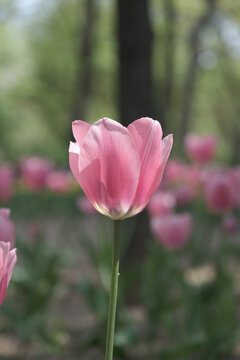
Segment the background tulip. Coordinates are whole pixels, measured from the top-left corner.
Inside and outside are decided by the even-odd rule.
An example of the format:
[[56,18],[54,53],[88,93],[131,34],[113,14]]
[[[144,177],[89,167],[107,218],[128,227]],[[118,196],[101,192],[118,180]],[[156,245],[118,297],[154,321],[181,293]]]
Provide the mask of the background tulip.
[[173,248],[178,248],[184,245],[188,240],[191,234],[192,226],[192,218],[190,214],[186,213],[180,214],[170,214],[165,216],[159,217],[155,217],[151,219],[151,229],[157,240],[161,242],[165,247],[175,249]]
[[217,141],[215,137],[211,135],[206,135],[188,134],[185,139],[185,146],[187,153],[192,160],[197,162],[204,163],[209,161],[212,160],[215,155],[216,150],[217,146]]
[[45,159],[38,157],[33,156],[26,159],[22,162],[21,167],[21,172],[22,178],[25,184],[29,189],[34,190],[39,190],[45,187],[46,185],[46,179],[52,167],[51,163],[46,159]]
[[232,214],[227,214],[223,217],[222,222],[222,226],[225,231],[229,234],[233,234],[237,233],[240,229],[240,223],[238,219]]
[[218,212],[222,212],[230,210],[234,205],[234,194],[232,185],[230,177],[227,173],[214,173],[205,183],[205,199],[208,206],[211,210]]
[[15,265],[17,258],[16,253],[16,249],[9,250],[11,249],[10,243],[8,243],[0,241],[0,304],[1,306],[3,302],[6,294],[7,288],[9,284],[12,274],[13,269]]
[[83,121],[75,121],[73,124],[73,133],[77,143],[70,143],[69,153],[71,170],[88,198],[95,208],[101,213],[115,219],[123,219],[135,215],[144,209],[152,195],[159,186],[168,157],[172,147],[172,134],[162,140],[162,131],[159,122],[155,121],[150,118],[141,118],[133,122],[126,128],[117,122],[107,118],[103,118],[95,123],[91,126]]
[[186,171],[186,164],[179,160],[174,160],[172,159],[167,163],[166,168],[164,175],[164,180],[168,183],[179,183],[185,177]]
[[240,166],[237,166],[233,168],[229,171],[230,181],[231,181],[232,187],[234,194],[234,201],[236,205],[240,206]]
[[181,206],[185,205],[192,202],[196,197],[197,195],[196,190],[192,187],[183,184],[174,189],[173,192],[177,204]]
[[15,243],[15,230],[14,225],[10,218],[10,211],[9,209],[1,208],[0,211],[0,242],[4,242],[9,243],[12,249]]
[[59,170],[53,170],[47,174],[46,181],[46,185],[48,188],[50,190],[58,194],[62,194],[68,191],[70,186],[70,175],[68,172]]
[[166,215],[172,212],[176,204],[176,202],[175,197],[171,193],[164,191],[157,191],[152,197],[148,205],[148,211],[150,215],[151,216],[155,216]]

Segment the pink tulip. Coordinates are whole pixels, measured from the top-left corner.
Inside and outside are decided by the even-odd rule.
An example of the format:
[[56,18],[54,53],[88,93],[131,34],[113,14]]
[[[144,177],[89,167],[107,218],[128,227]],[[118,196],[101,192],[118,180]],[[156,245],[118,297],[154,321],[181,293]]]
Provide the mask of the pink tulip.
[[190,214],[186,213],[180,214],[170,214],[165,216],[155,217],[151,219],[151,229],[153,233],[157,240],[161,242],[165,247],[170,249],[179,248],[183,246],[188,240],[191,234],[192,228],[192,218]]
[[107,118],[104,118],[91,125],[82,121],[77,121],[73,122],[73,133],[77,143],[70,143],[69,153],[71,170],[88,198],[94,207],[101,213],[115,220],[122,219],[135,215],[143,210],[148,203],[152,195],[159,186],[163,173],[172,145],[172,134],[162,139],[162,131],[159,122],[146,117],[137,120],[132,123],[126,128],[117,122]]
[[14,174],[12,168],[7,164],[4,164],[0,165],[0,201],[7,202],[9,201],[12,196],[13,192]]
[[183,206],[192,202],[196,199],[197,193],[195,189],[192,187],[184,184],[179,186],[173,190],[173,194],[176,200],[176,202],[179,206]]
[[88,199],[85,195],[82,195],[77,198],[77,207],[79,210],[87,215],[91,215],[96,213],[96,210]]
[[70,177],[68,172],[64,171],[57,170],[53,170],[47,175],[46,180],[46,184],[48,188],[49,189],[54,192],[58,194],[63,194],[67,192],[69,190],[70,186]]
[[171,193],[164,191],[157,191],[152,197],[148,205],[148,211],[151,217],[152,216],[157,216],[170,214],[173,210],[176,204],[176,202],[175,198]]
[[230,210],[234,205],[234,194],[232,185],[230,177],[227,173],[219,172],[212,175],[205,184],[205,197],[208,207],[212,210],[216,212],[224,212]]
[[185,147],[187,152],[189,156],[192,160],[197,162],[204,163],[209,161],[212,160],[215,155],[216,150],[217,146],[217,141],[215,137],[211,135],[206,135],[188,134],[185,139]]
[[197,190],[200,185],[202,170],[200,167],[192,165],[188,166],[185,167],[185,171],[183,177],[183,181],[186,185],[191,187],[193,189]]
[[234,201],[236,205],[240,206],[240,166],[235,166],[237,167],[232,168],[229,172],[230,179],[232,186],[234,194]]
[[4,242],[9,243],[12,249],[15,243],[15,230],[14,225],[10,218],[10,211],[9,209],[1,208],[0,211],[0,242]]
[[169,161],[167,164],[166,169],[164,175],[164,181],[165,179],[167,183],[178,183],[182,181],[185,176],[186,170],[186,164],[179,160],[169,160]]
[[7,288],[9,284],[16,261],[17,260],[16,249],[9,250],[11,249],[10,243],[2,242],[0,242],[0,304],[1,306],[3,302],[6,294]]
[[47,176],[51,170],[52,166],[50,162],[48,160],[38,157],[29,157],[22,162],[21,167],[21,173],[23,180],[27,187],[31,190],[39,190],[45,187],[46,185],[46,180]]
[[227,215],[223,217],[222,222],[222,226],[225,231],[231,235],[238,232],[240,229],[240,224],[237,218],[232,214],[227,214]]
[[207,187],[206,186],[210,179],[214,177],[219,175],[220,174],[224,174],[225,170],[222,166],[218,166],[214,165],[214,166],[202,168],[202,170],[200,176],[200,182],[203,187]]

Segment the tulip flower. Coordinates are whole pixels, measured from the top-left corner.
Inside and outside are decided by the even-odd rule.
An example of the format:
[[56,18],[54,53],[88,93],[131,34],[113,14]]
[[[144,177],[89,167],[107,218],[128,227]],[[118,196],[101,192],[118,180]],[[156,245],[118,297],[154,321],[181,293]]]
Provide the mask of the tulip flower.
[[197,193],[195,188],[184,184],[179,186],[173,190],[173,194],[176,200],[176,202],[179,206],[183,206],[190,203],[194,200],[196,199]]
[[152,217],[150,225],[152,231],[157,240],[163,244],[166,248],[173,249],[182,247],[188,240],[191,234],[192,226],[192,218],[190,214],[186,213],[180,214],[171,214],[164,216],[156,217]]
[[167,136],[162,141],[162,131],[160,123],[149,118],[142,118],[135,121],[126,128],[117,122],[107,118],[104,118],[91,125],[81,121],[77,121],[73,122],[73,133],[77,143],[70,143],[69,153],[70,159],[70,166],[73,174],[94,207],[101,213],[115,220],[122,219],[136,215],[144,209],[148,203],[152,195],[158,187],[162,178],[163,173],[172,145],[172,135]]
[[202,168],[201,168],[198,166],[194,166],[194,164],[192,164],[185,167],[185,171],[183,176],[183,180],[184,184],[185,184],[193,189],[198,190],[198,188],[200,185],[200,183],[202,175]]
[[176,204],[176,200],[174,196],[170,193],[165,191],[157,191],[152,197],[148,205],[148,211],[151,217],[152,216],[157,216],[170,214],[173,210]]
[[73,132],[76,142],[70,143],[69,154],[70,167],[74,175],[90,202],[98,211],[114,220],[114,231],[112,257],[112,265],[106,346],[106,355],[105,360],[112,360],[113,352],[114,335],[119,268],[119,244],[120,240],[119,229],[119,221],[139,213],[146,207],[151,197],[158,187],[161,181],[164,169],[172,147],[172,134],[162,139],[162,131],[160,123],[144,116],[130,124],[127,128],[108,118],[104,118],[90,125],[82,121],[73,122]]
[[11,249],[11,247],[10,243],[6,242],[0,241],[0,304],[1,306],[3,302],[6,294],[7,288],[9,284],[16,261],[17,260],[16,249],[9,250]]
[[239,208],[240,204],[240,166],[233,167],[235,168],[230,169],[229,173],[230,179],[232,186],[234,194],[234,201],[235,203]]
[[185,139],[185,146],[188,156],[194,161],[201,163],[205,163],[211,160],[212,160],[215,155],[216,150],[217,146],[217,142],[216,138],[212,135],[206,135],[188,134]]
[[0,165],[0,201],[7,202],[9,201],[11,197],[13,192],[14,174],[12,168],[7,164],[4,164]]
[[10,243],[10,246],[12,249],[15,243],[15,230],[14,225],[10,218],[10,211],[9,209],[1,208],[0,211],[0,242],[3,242]]
[[50,190],[56,193],[57,194],[63,194],[65,193],[69,190],[70,186],[70,177],[68,172],[59,170],[53,170],[48,173],[46,179],[46,185],[48,188]]
[[223,228],[227,233],[232,235],[233,234],[237,233],[240,229],[240,223],[238,219],[232,214],[227,214],[223,217],[222,222],[222,226]]
[[164,176],[164,180],[168,183],[174,184],[178,184],[180,182],[185,178],[186,170],[187,165],[181,161],[179,160],[169,160],[168,164],[167,164]]
[[233,208],[234,204],[234,193],[233,188],[230,177],[227,173],[219,172],[212,175],[205,183],[205,199],[208,206],[212,211],[219,212],[225,212]]
[[47,176],[51,170],[52,166],[50,162],[48,160],[38,157],[33,156],[26,159],[22,162],[21,167],[21,172],[22,178],[26,186],[31,190],[37,191],[44,188],[46,185],[46,180]]

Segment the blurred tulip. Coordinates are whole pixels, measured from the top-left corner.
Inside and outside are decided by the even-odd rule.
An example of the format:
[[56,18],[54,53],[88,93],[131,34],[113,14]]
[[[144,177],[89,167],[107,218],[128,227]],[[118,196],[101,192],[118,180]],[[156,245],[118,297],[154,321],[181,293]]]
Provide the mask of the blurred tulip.
[[183,184],[173,190],[173,194],[176,200],[176,202],[179,206],[183,206],[192,202],[196,199],[197,194],[195,189],[194,188]]
[[175,206],[176,202],[175,198],[171,193],[164,191],[157,191],[152,197],[148,205],[148,211],[150,215],[151,216],[155,216],[166,215],[172,212]]
[[87,215],[91,215],[96,213],[97,212],[95,208],[88,199],[85,195],[80,195],[77,199],[76,203],[79,210]]
[[212,175],[205,184],[205,199],[207,204],[210,209],[216,212],[224,212],[230,210],[234,205],[234,194],[232,184],[229,176],[227,173],[219,172]]
[[58,194],[62,194],[67,192],[69,190],[71,183],[70,175],[68,172],[59,170],[54,170],[50,172],[49,172],[46,178],[46,186],[52,191]]
[[13,223],[9,217],[10,217],[10,211],[9,209],[1,208],[0,211],[0,242],[4,242],[9,243],[12,249],[15,243],[15,228]]
[[168,183],[178,183],[182,181],[185,175],[186,169],[186,164],[179,160],[172,160],[172,159],[168,161],[164,175],[164,180]]
[[224,173],[224,169],[220,166],[219,166],[213,165],[215,166],[206,167],[202,169],[200,177],[200,183],[205,187],[209,181],[209,179],[213,178],[214,177]]
[[152,232],[159,242],[160,242],[167,248],[173,249],[182,247],[188,240],[191,234],[192,228],[192,216],[188,213],[183,213],[181,214],[171,214],[164,216],[157,217],[153,217],[150,224]]
[[7,164],[4,164],[0,165],[0,201],[6,202],[9,201],[12,196],[13,192],[14,174],[13,169]]
[[16,249],[9,250],[11,249],[10,243],[8,243],[0,241],[0,304],[1,306],[3,302],[6,294],[7,288],[9,284],[16,261],[17,260]]
[[122,219],[135,215],[142,211],[148,203],[152,195],[159,186],[168,157],[172,147],[172,135],[167,136],[162,141],[162,130],[159,122],[148,118],[142,118],[135,121],[126,128],[119,123],[108,118],[104,118],[91,125],[82,121],[77,121],[73,122],[73,133],[77,143],[70,143],[69,153],[71,170],[88,198],[94,207],[101,213],[115,220]]
[[216,138],[212,135],[206,135],[188,134],[185,138],[185,147],[188,155],[192,160],[197,162],[204,163],[209,161],[212,160],[215,155],[216,150],[217,146],[217,142]]
[[51,170],[52,166],[50,162],[48,160],[38,157],[34,157],[34,156],[26,159],[22,162],[21,167],[21,172],[22,178],[26,186],[31,190],[38,190],[43,189],[46,185],[46,180],[47,176]]
[[233,168],[229,171],[229,174],[231,182],[233,188],[234,196],[234,200],[236,205],[240,206],[240,166],[237,166]]
[[238,232],[240,229],[240,224],[237,218],[232,214],[228,214],[224,216],[222,220],[222,226],[225,231],[230,234],[234,234]]
[[199,167],[192,164],[185,167],[185,171],[183,177],[184,183],[194,189],[197,190],[200,185],[201,181],[202,168]]

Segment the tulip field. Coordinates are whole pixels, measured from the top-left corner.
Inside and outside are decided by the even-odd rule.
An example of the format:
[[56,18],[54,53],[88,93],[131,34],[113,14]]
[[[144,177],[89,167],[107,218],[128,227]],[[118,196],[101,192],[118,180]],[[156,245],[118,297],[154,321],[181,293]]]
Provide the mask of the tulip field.
[[[121,248],[119,285],[114,354],[119,359],[203,359],[236,359],[240,356],[239,347],[239,313],[238,309],[239,283],[239,244],[240,168],[236,166],[231,167],[215,161],[215,156],[219,146],[215,137],[206,136],[210,145],[206,146],[204,136],[188,135],[185,142],[186,160],[170,158],[167,163],[161,184],[152,196],[145,210],[149,228],[147,236],[144,256],[137,262],[125,263],[124,253],[133,231],[138,216],[121,221]],[[104,358],[111,257],[112,221],[99,214],[82,192],[67,166],[64,170],[56,168],[52,162],[46,159],[34,156],[22,160],[15,168],[5,162],[0,165],[0,193],[1,205],[0,216],[2,261],[7,261],[7,275],[3,275],[1,282],[1,332],[0,341],[3,342],[1,356],[5,358],[57,358],[62,353],[70,358],[99,359]],[[13,269],[13,274],[6,294],[5,276],[10,277]],[[16,265],[15,250],[16,246],[18,259]]]

